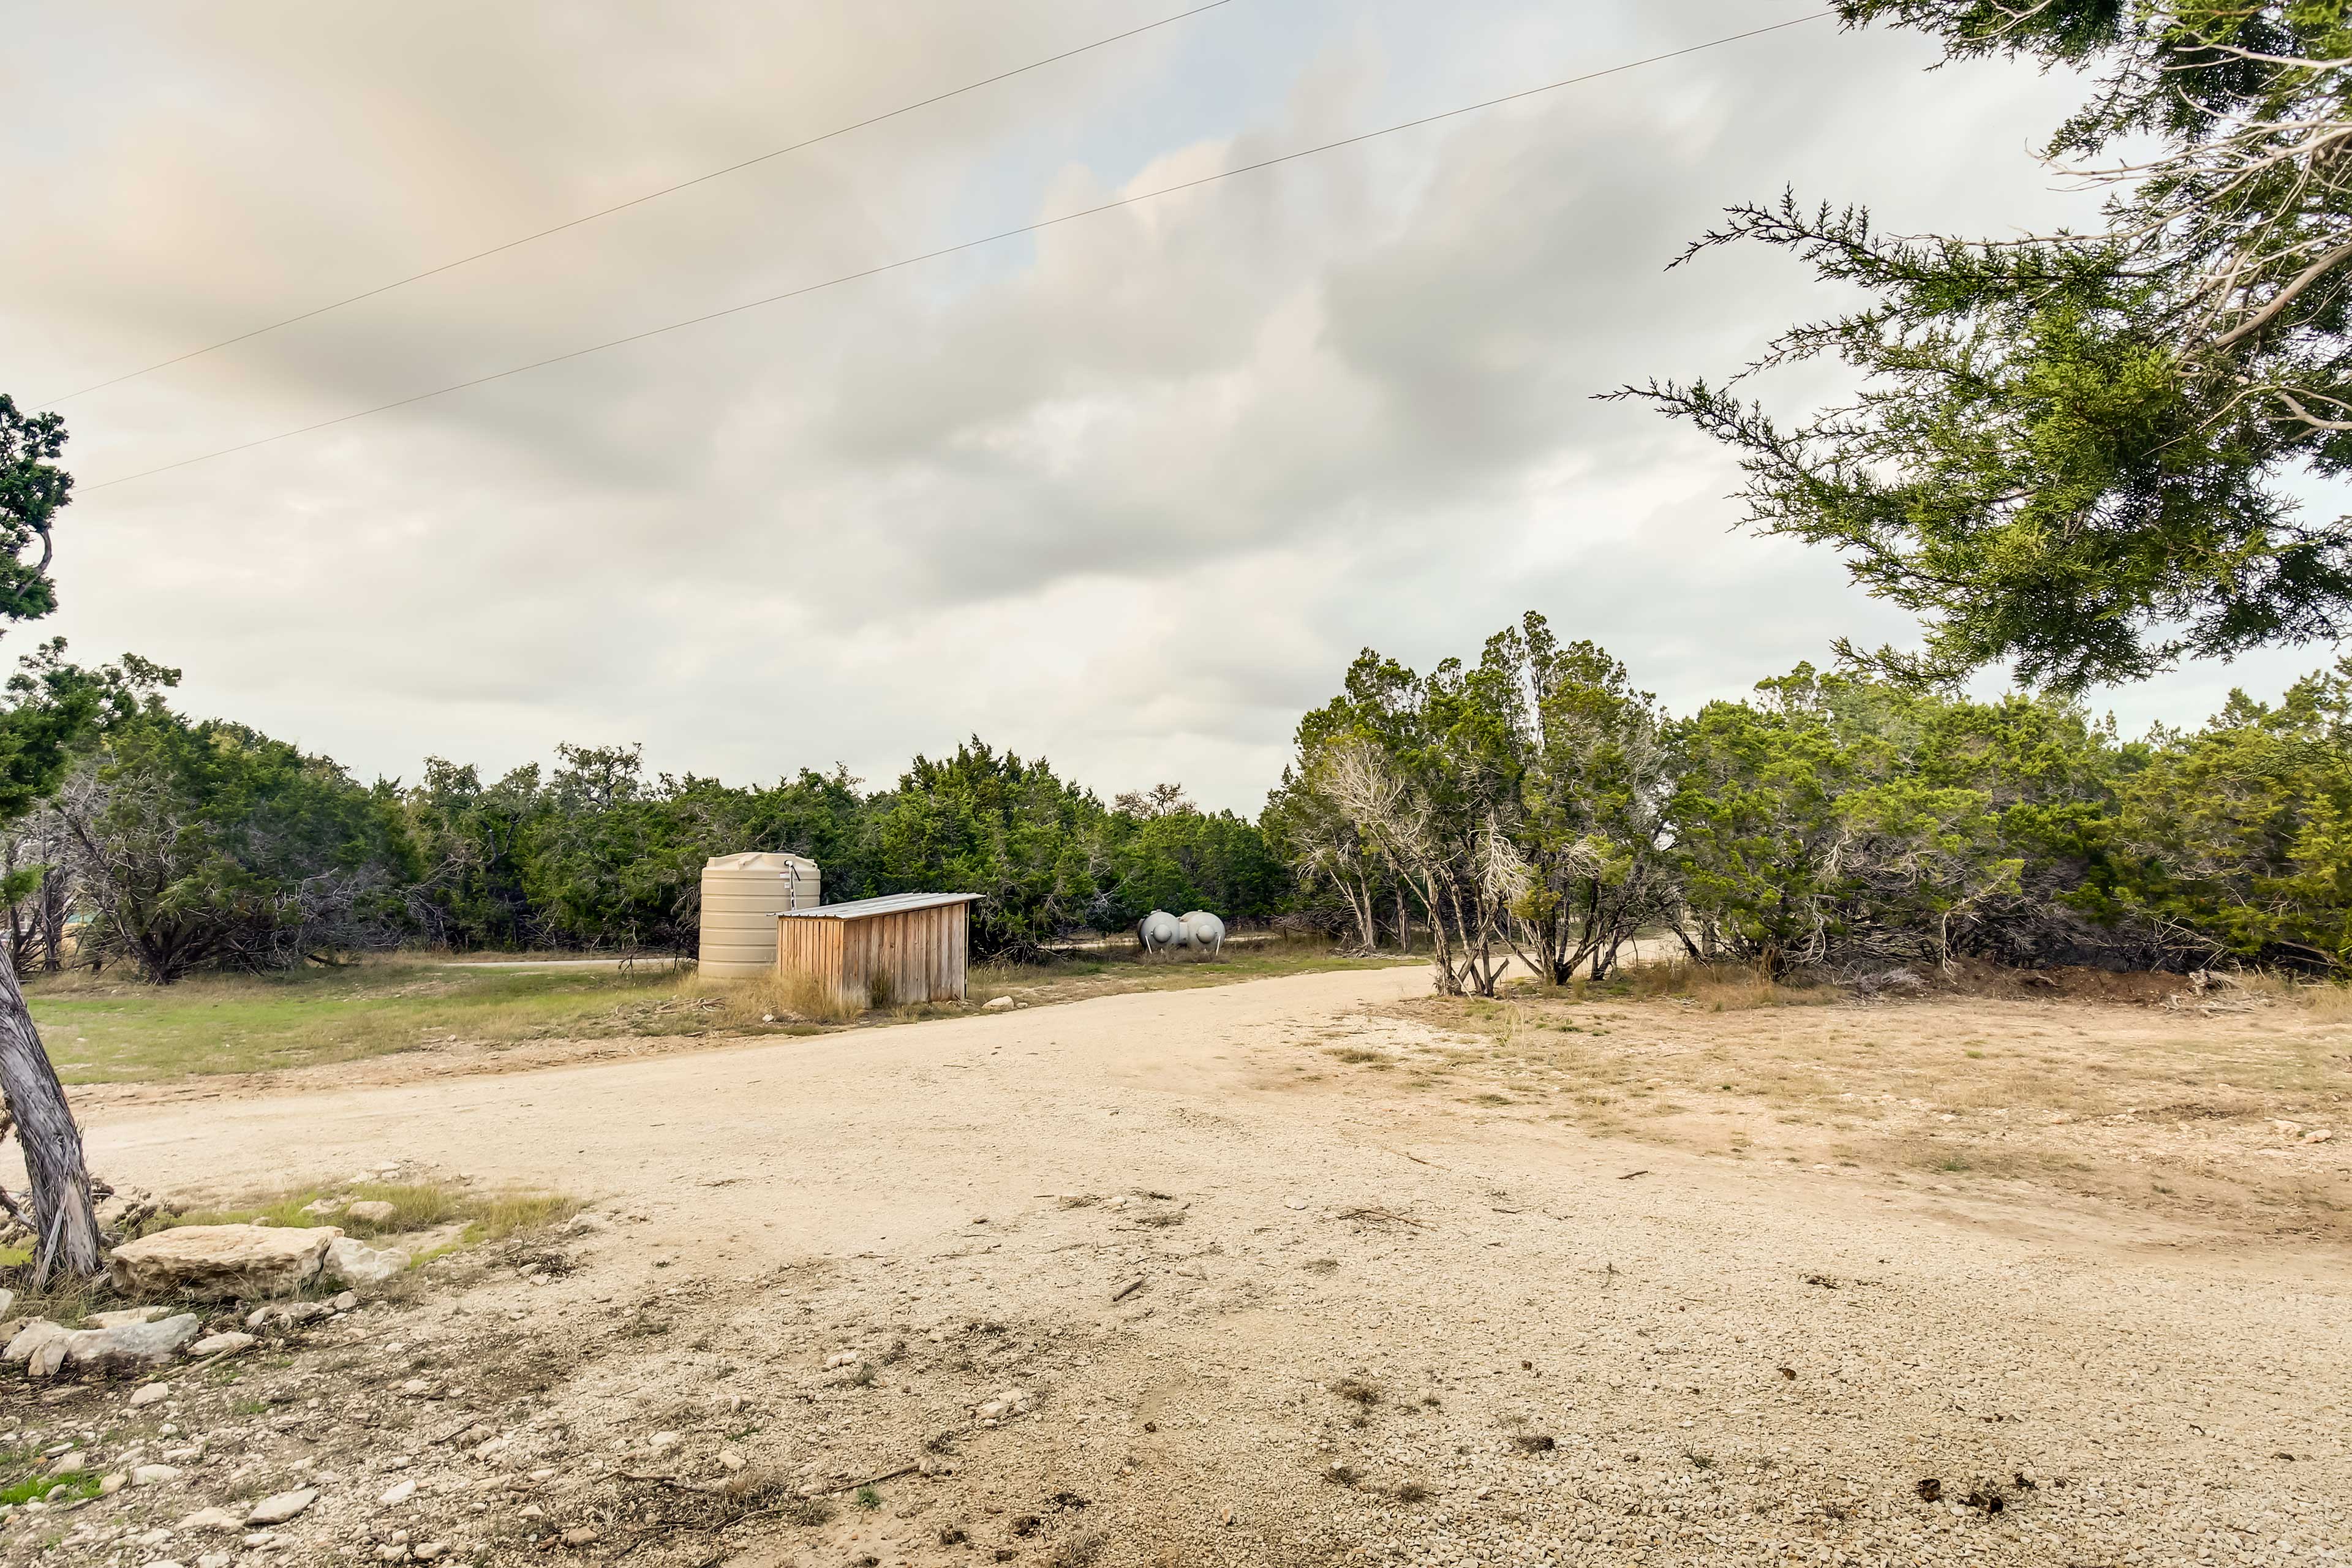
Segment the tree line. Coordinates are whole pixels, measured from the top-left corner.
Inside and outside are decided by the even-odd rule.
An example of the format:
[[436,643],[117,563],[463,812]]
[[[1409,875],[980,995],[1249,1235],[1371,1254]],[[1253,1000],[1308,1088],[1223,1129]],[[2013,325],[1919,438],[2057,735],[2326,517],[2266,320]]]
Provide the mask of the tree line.
[[1489,639],[1475,664],[1450,658],[1423,675],[1368,648],[1349,671],[1343,691],[1298,725],[1295,757],[1265,814],[1270,838],[1307,882],[1344,905],[1368,942],[1383,907],[1399,900],[1426,919],[1440,991],[1490,994],[1511,959],[1554,983],[1609,974],[1640,933],[1654,933],[1691,957],[1854,979],[1973,957],[2010,964],[2180,968],[2233,959],[2326,973],[2352,965],[2352,659],[2296,683],[2275,706],[2236,693],[2205,726],[2126,740],[2069,696],[2019,693],[1980,701],[1947,686],[1886,679],[1864,667],[1798,670],[1679,719],[1633,686],[1625,667],[1591,642],[1563,642],[1534,614]]
[[362,784],[340,764],[231,721],[189,719],[166,701],[171,673],[148,667],[144,680],[81,745],[56,790],[14,825],[0,866],[18,973],[118,963],[159,984],[206,968],[263,972],[414,943],[466,951],[548,948],[688,955],[698,945],[700,872],[706,858],[747,850],[794,851],[819,863],[826,902],[915,889],[977,892],[971,942],[982,957],[1027,955],[1077,931],[1124,928],[1152,908],[1216,910],[1233,919],[1263,918],[1282,907],[1292,880],[1255,825],[1229,812],[1201,812],[1172,784],[1105,804],[1051,768],[971,740],[944,759],[918,756],[893,787],[869,792],[840,768],[749,787],[646,770],[639,747],[561,746],[554,766],[526,765],[486,782],[477,766],[430,759],[417,782]]

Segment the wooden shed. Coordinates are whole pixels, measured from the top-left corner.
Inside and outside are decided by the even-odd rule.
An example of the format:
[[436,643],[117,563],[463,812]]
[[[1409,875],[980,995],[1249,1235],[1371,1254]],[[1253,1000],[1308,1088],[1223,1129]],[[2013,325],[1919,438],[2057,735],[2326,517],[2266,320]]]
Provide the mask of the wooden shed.
[[980,894],[898,894],[782,912],[778,916],[776,973],[783,980],[804,974],[852,1008],[965,998],[967,969],[968,907]]

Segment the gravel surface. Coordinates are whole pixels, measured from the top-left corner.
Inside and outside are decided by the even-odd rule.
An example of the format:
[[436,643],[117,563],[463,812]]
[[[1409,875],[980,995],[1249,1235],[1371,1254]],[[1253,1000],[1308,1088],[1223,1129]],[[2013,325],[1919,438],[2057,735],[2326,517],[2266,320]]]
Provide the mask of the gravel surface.
[[[182,1377],[172,1399],[133,1408],[121,1386],[0,1415],[25,1440],[87,1442],[93,1468],[182,1452],[183,1479],[0,1528],[0,1561],[115,1564],[426,1560],[778,1565],[937,1563],[2144,1563],[2350,1562],[2347,1258],[2333,1246],[2259,1241],[2149,1218],[1717,1161],[1403,1094],[1374,1075],[1297,1074],[1301,1056],[1397,1027],[1380,1012],[1426,984],[1420,972],[1380,970],[1146,994],[733,1050],[434,1084],[101,1110],[89,1131],[94,1162],[119,1182],[221,1192],[334,1178],[388,1158],[570,1192],[597,1205],[576,1231],[436,1263],[405,1295],[296,1331],[252,1352],[236,1386]],[[300,1489],[320,1494],[289,1524],[239,1534],[183,1527],[196,1510]]]

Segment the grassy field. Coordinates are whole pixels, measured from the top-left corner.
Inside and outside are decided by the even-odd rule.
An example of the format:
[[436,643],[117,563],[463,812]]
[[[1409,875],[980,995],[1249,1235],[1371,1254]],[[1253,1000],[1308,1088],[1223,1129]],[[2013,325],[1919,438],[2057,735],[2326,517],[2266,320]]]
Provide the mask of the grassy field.
[[519,969],[402,956],[278,977],[225,976],[192,979],[161,989],[131,979],[79,973],[42,978],[26,987],[34,1016],[62,1079],[70,1084],[126,1083],[319,1066],[400,1052],[460,1047],[498,1048],[531,1042],[627,1037],[650,1039],[803,1034],[821,1028],[909,1021],[960,1013],[1004,994],[1030,1005],[1124,991],[1206,985],[1374,963],[1303,944],[1231,948],[1219,961],[1146,963],[1117,950],[1030,966],[975,965],[965,1005],[927,1005],[889,1009],[848,1021],[803,1017],[767,982],[709,983],[666,965]]

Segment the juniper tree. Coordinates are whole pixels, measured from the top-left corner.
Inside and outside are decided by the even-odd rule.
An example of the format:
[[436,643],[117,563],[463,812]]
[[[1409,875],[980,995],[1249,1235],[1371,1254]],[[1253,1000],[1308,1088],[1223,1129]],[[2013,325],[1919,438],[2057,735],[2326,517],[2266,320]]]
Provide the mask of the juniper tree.
[[1861,309],[1790,329],[1742,374],[1827,356],[1862,373],[1854,400],[1787,422],[1730,384],[1656,382],[1618,395],[1647,397],[1740,451],[1751,523],[1842,551],[1856,581],[1927,620],[1925,655],[1880,662],[1932,678],[2008,661],[2025,680],[2063,687],[2148,675],[2184,656],[2230,656],[2258,645],[2335,639],[2352,628],[2352,535],[2344,518],[2311,513],[2289,491],[2290,475],[2341,476],[2352,467],[2352,0],[1838,0],[1848,26],[1886,22],[1936,34],[1954,58],[1998,55],[2092,73],[2093,98],[2050,139],[2045,156],[2109,188],[2099,221],[2084,229],[2009,240],[1885,236],[1863,208],[1779,202],[1740,206],[1676,261],[1740,240],[1794,251],[1821,277],[1868,296]]

